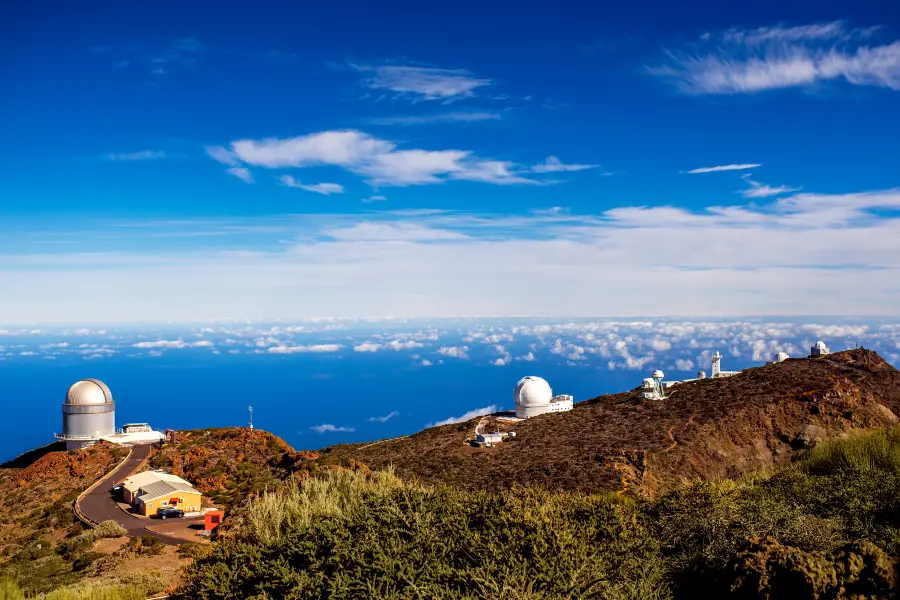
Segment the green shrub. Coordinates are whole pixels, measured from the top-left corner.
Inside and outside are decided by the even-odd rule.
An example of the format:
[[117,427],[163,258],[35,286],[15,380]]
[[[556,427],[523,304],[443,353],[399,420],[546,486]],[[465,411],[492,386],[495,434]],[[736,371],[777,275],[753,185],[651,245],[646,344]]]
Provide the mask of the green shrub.
[[195,599],[234,598],[427,598],[470,599],[494,596],[502,598],[668,598],[662,562],[651,537],[638,521],[636,507],[599,496],[556,494],[525,488],[500,494],[476,493],[400,482],[390,472],[367,476],[353,472],[335,472],[263,496],[249,505],[236,539],[221,541],[190,567],[179,597]]
[[94,551],[82,554],[75,559],[72,564],[72,571],[83,571],[89,567],[96,560],[106,555],[106,553],[100,552],[92,552]]
[[0,599],[7,600],[26,600],[25,594],[21,590],[13,579],[6,577],[0,578]]

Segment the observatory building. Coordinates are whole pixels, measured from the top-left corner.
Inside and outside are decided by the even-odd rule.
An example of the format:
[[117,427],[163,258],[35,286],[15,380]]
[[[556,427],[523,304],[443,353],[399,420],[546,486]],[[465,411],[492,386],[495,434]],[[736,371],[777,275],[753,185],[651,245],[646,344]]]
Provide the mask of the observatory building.
[[783,352],[778,352],[774,357],[773,363],[777,363],[783,362],[786,360],[790,358],[790,357],[787,353],[782,351]]
[[153,430],[147,423],[133,423],[123,425],[121,431],[115,428],[115,404],[110,390],[103,382],[96,379],[86,379],[77,382],[70,387],[62,406],[63,420],[62,433],[55,434],[56,439],[65,441],[68,450],[85,448],[101,440],[123,445],[157,442],[164,438],[164,434]]
[[664,373],[660,370],[655,370],[652,375],[652,377],[643,379],[642,388],[642,395],[644,399],[653,400],[661,400],[666,398],[664,388]]
[[67,450],[82,448],[93,444],[102,437],[115,434],[115,405],[110,389],[102,382],[95,379],[86,379],[77,382],[70,387],[62,406],[63,420],[62,433],[56,434],[57,439],[66,441]]
[[824,342],[820,340],[816,342],[814,346],[811,347],[810,354],[809,358],[826,355],[830,354],[830,349],[826,346]]
[[573,410],[573,397],[569,395],[563,395],[553,396],[551,388],[547,381],[542,378],[533,376],[526,376],[519,381],[514,389],[515,417],[523,419],[550,412],[560,412]]

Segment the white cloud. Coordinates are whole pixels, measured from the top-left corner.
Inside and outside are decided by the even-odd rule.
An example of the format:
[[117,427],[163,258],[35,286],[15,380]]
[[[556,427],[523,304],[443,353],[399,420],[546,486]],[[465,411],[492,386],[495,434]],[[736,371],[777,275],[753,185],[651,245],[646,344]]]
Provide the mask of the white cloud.
[[474,96],[475,89],[492,84],[489,79],[476,78],[469,71],[462,69],[447,69],[400,65],[389,65],[375,66],[353,65],[359,72],[367,75],[362,84],[371,89],[391,91],[402,97],[407,97],[414,100],[443,100]]
[[112,161],[137,161],[161,159],[166,157],[166,153],[163,151],[145,150],[131,153],[126,153],[108,154],[107,158]]
[[526,355],[519,357],[516,358],[516,360],[520,360],[528,362],[534,361],[536,360],[535,356],[533,352],[529,351]]
[[455,347],[456,346],[446,347],[441,346],[437,351],[437,353],[444,356],[456,358],[461,359],[469,359],[467,352],[469,347],[465,346]]
[[507,366],[509,363],[509,359],[501,357],[502,358],[498,358],[492,363],[493,365],[494,366]]
[[[17,294],[0,294],[0,312],[7,323],[47,322],[49,314],[63,322],[102,323],[143,320],[197,320],[244,315],[285,319],[310,315],[423,317],[457,315],[694,315],[899,314],[894,283],[900,274],[900,188],[843,194],[801,193],[763,203],[690,210],[676,206],[623,206],[598,214],[558,215],[502,214],[431,210],[354,215],[299,215],[291,221],[302,240],[241,248],[237,242],[226,252],[188,249],[162,240],[156,252],[134,251],[132,241],[142,230],[92,223],[78,234],[84,239],[114,233],[123,240],[112,252],[0,254],[0,289],[17,289]],[[666,294],[608,294],[605,289],[666,289]],[[53,291],[81,286],[86,279],[93,283],[79,295],[62,298]],[[533,281],[537,273],[541,282],[522,293],[522,281]],[[434,231],[451,231],[465,237],[437,235]]]
[[[539,185],[543,183],[524,176],[529,170],[520,168],[512,162],[481,159],[469,151],[453,149],[446,150],[398,149],[396,144],[356,130],[335,130],[288,138],[245,139],[232,142],[230,151],[220,146],[207,147],[207,153],[217,161],[234,166],[240,163],[268,168],[307,167],[329,165],[341,167],[366,178],[372,186],[403,186],[442,183],[451,180],[477,181],[502,185]],[[280,179],[285,185],[322,193],[341,193],[344,187],[334,184],[302,185],[287,174]],[[569,170],[587,165],[559,165]]]
[[430,360],[426,359],[422,359],[420,366],[428,367],[433,365],[433,364]]
[[135,348],[155,348],[176,349],[180,349],[190,347],[189,343],[179,339],[180,340],[163,340],[139,342],[131,345]]
[[745,163],[747,164],[733,164],[709,167],[696,168],[686,172],[690,174],[697,174],[715,172],[738,170],[744,170],[756,168],[762,166],[761,164]]
[[232,152],[221,146],[206,146],[205,150],[208,155],[216,161],[226,165],[235,166],[239,164],[238,160]]
[[367,221],[363,221],[351,227],[328,229],[322,232],[326,235],[342,241],[400,241],[411,242],[416,241],[420,242],[438,240],[455,240],[464,239],[468,236],[456,232],[439,229],[434,229],[410,223],[402,223],[392,224]]
[[329,423],[326,423],[310,427],[310,429],[315,431],[320,434],[324,433],[347,432],[353,432],[356,430],[351,427],[340,427]]
[[495,405],[490,405],[485,407],[476,409],[469,411],[458,417],[453,417],[427,425],[429,427],[435,427],[445,425],[465,422],[478,417],[494,413],[498,411],[499,407]]
[[801,188],[793,188],[785,186],[780,186],[774,187],[751,180],[749,177],[745,176],[743,178],[751,187],[740,192],[744,198],[762,198],[796,192]]
[[254,182],[252,174],[248,168],[242,167],[234,167],[226,170],[226,172],[238,178],[247,183],[252,183]]
[[392,411],[386,415],[377,417],[369,417],[369,422],[377,422],[384,423],[393,418],[401,414],[397,411]]
[[460,111],[456,112],[448,112],[429,115],[388,117],[373,119],[373,123],[380,125],[415,125],[462,122],[477,122],[501,119],[501,114],[497,112],[479,111]]
[[340,351],[344,346],[335,344],[313,344],[315,345],[279,346],[268,347],[267,353],[278,354],[311,353],[331,353]]
[[325,195],[338,194],[345,192],[343,185],[332,183],[321,183],[309,185],[303,184],[290,175],[284,175],[279,178],[282,184],[288,187],[300,189]]
[[374,195],[363,199],[362,202],[367,203],[371,203],[376,202],[385,201],[388,199],[384,196],[382,195]]
[[694,362],[688,359],[677,359],[675,362],[675,369],[679,371],[692,371],[695,365]]
[[648,68],[650,73],[664,78],[687,94],[722,94],[751,93],[791,87],[811,87],[823,82],[842,80],[850,84],[883,87],[900,91],[900,41],[882,45],[866,45],[873,30],[847,30],[841,22],[794,27],[769,27],[752,30],[731,30],[709,38],[682,52],[669,52],[667,64]]
[[379,350],[383,346],[380,344],[369,342],[364,342],[364,343],[357,345],[353,348],[355,352],[366,352],[373,353]]
[[581,164],[564,164],[556,156],[548,156],[544,162],[534,165],[531,170],[536,173],[546,173],[565,172],[578,171],[596,168],[599,165]]

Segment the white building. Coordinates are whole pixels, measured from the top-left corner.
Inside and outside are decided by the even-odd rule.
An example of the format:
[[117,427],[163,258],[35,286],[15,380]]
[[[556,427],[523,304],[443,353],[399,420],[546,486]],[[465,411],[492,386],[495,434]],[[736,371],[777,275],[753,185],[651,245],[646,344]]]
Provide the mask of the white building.
[[776,363],[784,362],[786,360],[790,358],[790,357],[787,353],[782,351],[783,352],[778,352],[775,356],[773,362]]
[[111,391],[102,381],[95,379],[85,379],[75,383],[68,389],[65,401],[62,406],[63,420],[62,433],[54,434],[57,439],[65,441],[69,450],[83,448],[94,444],[99,440],[125,445],[159,441],[165,437],[162,433],[154,431],[145,423],[124,425],[120,431],[115,428],[115,404]]
[[737,374],[741,371],[721,371],[721,363],[722,355],[717,351],[715,355],[712,356],[711,373],[710,377],[715,378],[732,376]]
[[830,350],[823,341],[819,340],[811,347],[810,354],[810,358],[820,356],[826,355],[830,354]]
[[572,410],[574,405],[573,397],[569,395],[554,396],[548,382],[542,378],[533,376],[526,376],[519,381],[514,390],[515,413],[517,418],[529,418],[541,414],[552,412],[560,412]]

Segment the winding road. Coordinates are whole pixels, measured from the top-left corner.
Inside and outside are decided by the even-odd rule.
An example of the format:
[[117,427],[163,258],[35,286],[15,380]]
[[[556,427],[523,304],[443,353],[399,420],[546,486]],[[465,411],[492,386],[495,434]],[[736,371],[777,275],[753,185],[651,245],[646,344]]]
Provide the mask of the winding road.
[[118,506],[109,491],[112,486],[119,483],[134,472],[149,455],[152,449],[152,444],[142,444],[133,446],[131,454],[123,464],[106,476],[86,494],[77,501],[79,509],[84,516],[96,523],[100,523],[106,520],[113,520],[120,524],[127,532],[127,536],[134,537],[150,535],[169,545],[184,544],[186,540],[157,533],[146,529],[146,525],[150,525],[154,522],[128,514]]

